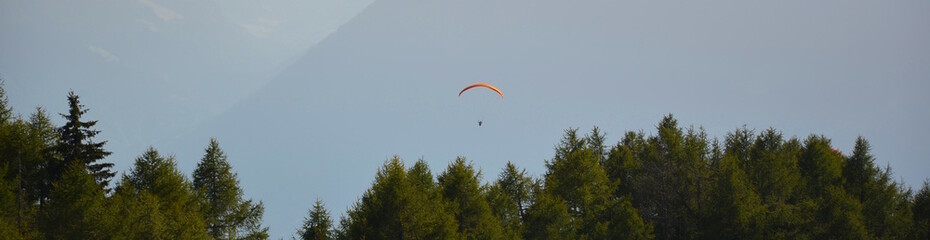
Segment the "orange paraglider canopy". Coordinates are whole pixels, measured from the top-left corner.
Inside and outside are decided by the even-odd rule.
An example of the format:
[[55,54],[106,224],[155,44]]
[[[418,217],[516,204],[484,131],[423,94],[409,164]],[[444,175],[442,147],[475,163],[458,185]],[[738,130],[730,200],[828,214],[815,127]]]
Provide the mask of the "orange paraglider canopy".
[[460,96],[466,91],[473,88],[478,87],[482,87],[490,89],[498,93],[501,97],[503,100],[503,93],[496,87],[492,85],[485,83],[476,83],[471,85],[470,85],[461,90],[458,96]]

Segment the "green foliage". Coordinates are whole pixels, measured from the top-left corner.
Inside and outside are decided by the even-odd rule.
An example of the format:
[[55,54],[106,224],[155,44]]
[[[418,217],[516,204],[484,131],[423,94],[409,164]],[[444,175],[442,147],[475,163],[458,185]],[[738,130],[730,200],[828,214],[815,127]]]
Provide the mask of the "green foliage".
[[702,199],[706,197],[709,181],[709,170],[705,168],[711,162],[708,142],[703,131],[690,128],[686,132],[679,128],[676,120],[669,115],[658,124],[657,131],[658,135],[645,138],[641,135],[629,134],[613,152],[620,153],[621,162],[614,164],[613,169],[621,169],[620,179],[627,178],[628,183],[620,190],[629,192],[633,204],[645,221],[653,226],[657,237],[663,239],[682,238],[689,234],[700,231],[699,226],[700,212]]
[[[18,185],[16,182],[7,180],[5,177],[0,179],[0,209],[4,210],[0,212],[0,236],[7,236],[11,239],[22,239],[17,221],[18,217],[17,211],[17,198],[15,192]],[[0,165],[0,174],[7,173],[6,165]]]
[[914,239],[930,239],[930,180],[926,180],[923,184],[921,188],[914,197],[913,202],[913,226],[911,236]]
[[53,182],[61,176],[68,166],[77,163],[84,165],[90,172],[99,186],[107,191],[110,179],[116,174],[109,170],[113,167],[113,163],[102,162],[98,162],[112,153],[103,149],[106,141],[98,142],[94,142],[93,139],[100,131],[91,129],[96,125],[97,121],[83,121],[81,117],[89,111],[80,103],[78,95],[71,91],[68,96],[69,108],[68,114],[60,114],[66,121],[65,125],[58,128],[59,140],[55,148],[60,159],[50,161],[48,169]]
[[485,194],[479,186],[480,173],[475,171],[471,164],[466,164],[464,158],[460,157],[448,165],[445,172],[438,176],[439,189],[444,200],[448,203],[448,211],[456,218],[458,225],[458,233],[463,237],[467,239],[498,239],[502,238],[502,229],[499,220],[493,216]]
[[5,81],[0,77],[0,127],[7,123],[12,119],[13,115],[13,110],[11,106],[9,106],[9,101],[6,95],[5,90],[3,86]]
[[741,167],[746,168],[747,175],[761,198],[770,204],[787,200],[798,185],[801,177],[798,167],[797,159],[799,148],[795,143],[797,141],[794,138],[787,142],[783,139],[782,134],[771,128],[762,132],[755,140],[751,147],[749,147],[749,159],[741,159]]
[[39,207],[38,203],[51,191],[51,182],[47,180],[46,174],[44,170],[48,159],[48,150],[55,139],[54,129],[45,113],[40,107],[31,116],[27,122],[20,118],[8,119],[4,123],[0,123],[0,166],[0,176],[5,184],[5,189],[10,197],[2,209],[4,214],[0,214],[0,220],[12,227],[24,237],[36,237],[36,213]]
[[527,239],[578,239],[576,232],[576,228],[572,222],[572,217],[569,211],[569,208],[565,201],[547,192],[543,191],[535,195],[534,203],[529,208],[526,214],[524,238]]
[[136,159],[134,166],[130,171],[129,175],[125,176],[117,188],[117,194],[110,198],[110,209],[118,212],[115,216],[129,216],[120,221],[130,222],[136,226],[122,229],[128,232],[119,236],[137,236],[131,238],[164,239],[203,239],[208,238],[199,200],[191,188],[191,184],[177,168],[174,158],[170,156],[166,157],[161,156],[155,149],[151,147]]
[[[112,195],[107,196],[109,181],[115,174],[109,170],[114,164],[98,162],[111,153],[102,149],[106,141],[96,143],[93,139],[100,131],[92,129],[96,122],[81,119],[89,111],[80,104],[78,96],[71,91],[68,96],[69,112],[60,115],[66,119],[64,126],[56,127],[43,109],[39,108],[25,120],[20,117],[14,117],[3,89],[0,83],[0,235],[3,239],[209,239],[201,205],[208,202],[206,192],[194,191],[192,184],[177,168],[174,158],[161,156],[155,149],[150,149],[136,159],[135,165],[116,187]],[[232,239],[267,239],[267,228],[261,228],[262,203],[253,204],[251,200],[242,201],[235,177],[218,146],[214,144],[217,155],[221,156],[224,173],[210,175],[223,177],[216,182],[234,184],[217,187],[225,194],[232,188],[236,200],[230,214],[222,216],[222,223],[232,225],[223,236]],[[202,178],[210,171],[200,171]]]
[[232,167],[228,161],[226,155],[220,148],[217,139],[211,139],[202,159],[198,164],[193,174],[193,188],[203,195],[202,209],[207,230],[215,239],[266,239],[268,228],[261,228],[261,220],[264,208],[262,203],[254,204],[251,199],[243,200],[243,193],[239,186],[237,174],[232,171]]
[[[743,126],[728,134],[723,140],[709,139],[702,128],[681,128],[670,114],[659,122],[654,136],[628,131],[617,144],[608,145],[606,135],[595,126],[588,135],[580,136],[576,128],[566,130],[542,178],[535,179],[509,161],[495,181],[484,184],[479,170],[460,156],[435,178],[425,160],[420,159],[408,169],[397,155],[386,161],[376,174],[373,184],[335,226],[320,200],[312,206],[298,234],[304,239],[743,239],[930,239],[930,179],[915,193],[892,179],[892,169],[877,167],[867,139],[857,138],[854,150],[847,156],[832,147],[829,137],[813,135],[803,140],[787,138],[771,127],[758,133]],[[96,122],[82,119],[87,111],[73,92],[68,94],[69,108],[63,126],[55,126],[41,107],[25,119],[13,113],[0,80],[0,239],[267,239],[268,227],[262,227],[263,203],[245,199],[236,174],[216,140],[212,138],[190,181],[179,169],[173,156],[163,156],[152,147],[140,155],[108,196],[111,163],[99,162],[110,153],[102,149],[106,141],[94,142]]]
[[[113,217],[109,222],[112,227],[110,232],[114,238],[129,239],[172,239],[166,225],[168,224],[165,214],[159,209],[164,203],[151,193],[147,191],[141,191],[135,188],[128,178],[124,176],[120,184],[116,187],[113,195],[107,201],[107,206]],[[202,228],[200,231],[204,232]]]
[[528,177],[525,170],[517,170],[516,166],[509,161],[495,183],[487,187],[488,202],[493,214],[497,217],[502,226],[503,236],[504,239],[520,239],[524,228],[523,223],[526,211],[531,202],[533,183],[532,178]]
[[325,208],[322,201],[318,199],[314,204],[308,214],[309,216],[305,219],[302,227],[298,231],[298,235],[301,240],[328,240],[334,238],[332,222],[329,213]]
[[590,135],[579,137],[576,129],[568,129],[557,148],[554,158],[546,163],[547,168],[543,187],[536,195],[536,200],[527,213],[525,237],[531,239],[546,238],[556,236],[556,238],[592,238],[596,239],[607,238],[638,239],[651,238],[651,227],[644,222],[627,198],[616,195],[618,181],[610,179],[601,164],[612,159],[602,150],[603,136],[596,128]]
[[818,196],[827,191],[828,187],[835,186],[842,186],[843,179],[842,172],[844,160],[841,154],[834,151],[831,147],[830,140],[823,136],[815,136],[811,135],[805,142],[798,163],[802,179],[801,178],[802,194],[809,196]]
[[826,189],[826,194],[819,200],[817,212],[815,214],[815,223],[813,233],[814,237],[818,239],[823,239],[833,237],[844,239],[867,239],[868,235],[861,212],[861,204],[849,195],[840,187],[831,186]]
[[765,215],[765,209],[759,196],[753,189],[751,184],[745,173],[740,167],[736,156],[728,154],[722,158],[717,173],[716,182],[711,191],[708,199],[704,224],[705,224],[706,237],[713,239],[736,239],[740,238],[751,239],[762,239],[764,227],[762,226]]
[[874,165],[874,157],[870,154],[871,147],[866,139],[859,137],[856,141],[854,150],[847,160],[843,170],[844,182],[844,188],[847,193],[861,203],[864,222],[870,236],[877,239],[900,239],[905,238],[912,224],[908,207],[907,193],[900,184],[891,180],[891,168],[880,169]]
[[346,239],[445,239],[458,238],[456,231],[458,224],[454,216],[447,212],[441,196],[425,161],[419,161],[408,171],[404,169],[404,165],[398,156],[394,156],[380,168],[371,187],[347,214],[347,218],[343,219],[341,223],[341,238]]
[[107,218],[103,204],[105,195],[93,177],[82,163],[74,163],[66,169],[60,180],[54,184],[46,207],[40,211],[40,221],[42,225],[42,230],[48,239],[103,239],[107,234],[107,226],[103,224]]

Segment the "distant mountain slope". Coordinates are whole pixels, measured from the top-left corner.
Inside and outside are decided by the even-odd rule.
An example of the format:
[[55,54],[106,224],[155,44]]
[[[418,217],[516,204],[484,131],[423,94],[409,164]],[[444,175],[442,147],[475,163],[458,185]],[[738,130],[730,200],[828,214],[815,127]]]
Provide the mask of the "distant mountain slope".
[[[872,120],[858,120],[839,125],[833,119],[858,117],[852,106],[878,109],[890,101],[858,98],[852,93],[866,91],[913,93],[904,86],[876,87],[859,70],[869,68],[893,70],[896,64],[869,60],[848,60],[851,48],[868,50],[880,56],[912,55],[905,48],[871,42],[883,35],[902,34],[894,30],[877,30],[857,27],[833,28],[837,24],[847,24],[862,6],[812,6],[806,3],[750,5],[715,3],[631,3],[615,1],[459,1],[383,0],[375,2],[250,97],[202,128],[171,143],[181,156],[199,156],[210,136],[218,138],[243,183],[246,194],[266,201],[266,224],[271,225],[273,237],[292,233],[315,198],[321,198],[337,217],[365,190],[378,166],[394,153],[411,162],[421,157],[427,160],[436,173],[459,154],[481,166],[486,180],[494,177],[507,160],[542,175],[543,160],[551,158],[551,149],[565,127],[605,127],[612,143],[628,130],[651,130],[657,118],[672,111],[685,122],[703,124],[713,134],[720,134],[747,123],[756,128],[777,127],[789,135],[823,133],[837,138],[838,146],[850,146],[858,131],[868,131]],[[467,84],[480,81],[493,83],[506,93],[505,101],[481,92],[460,98],[455,94]],[[895,25],[896,21],[879,19],[878,25]],[[180,164],[191,166],[197,159],[192,158]],[[900,114],[896,109],[886,109],[886,114]],[[485,126],[477,127],[477,120],[484,120]],[[821,16],[827,9],[833,15]]]

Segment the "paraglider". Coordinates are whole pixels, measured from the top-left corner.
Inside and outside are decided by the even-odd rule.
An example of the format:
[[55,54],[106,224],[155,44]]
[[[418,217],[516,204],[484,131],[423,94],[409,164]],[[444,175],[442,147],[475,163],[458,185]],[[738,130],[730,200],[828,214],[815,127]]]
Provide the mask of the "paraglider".
[[[463,93],[469,90],[477,87],[481,87],[489,89],[495,92],[503,99],[504,97],[503,93],[496,87],[492,85],[485,83],[476,83],[468,86],[467,86],[459,92],[458,96],[461,97]],[[482,126],[483,122],[484,121],[480,120],[478,122],[478,127]]]
[[471,85],[470,85],[461,90],[458,96],[461,97],[464,92],[470,89],[477,87],[482,87],[490,89],[494,91],[500,95],[503,100],[504,96],[502,92],[496,87],[492,85],[485,83],[476,83]]

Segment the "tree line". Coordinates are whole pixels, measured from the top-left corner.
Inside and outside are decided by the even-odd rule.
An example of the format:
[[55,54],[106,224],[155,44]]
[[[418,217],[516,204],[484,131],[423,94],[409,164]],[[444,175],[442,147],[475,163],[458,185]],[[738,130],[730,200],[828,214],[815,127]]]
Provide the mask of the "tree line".
[[[868,141],[859,137],[851,154],[837,151],[826,136],[787,137],[772,127],[759,132],[743,127],[727,134],[723,139],[709,138],[702,128],[682,128],[670,114],[659,122],[654,135],[631,131],[612,145],[596,126],[587,134],[569,128],[555,147],[553,157],[545,162],[546,172],[537,179],[509,161],[495,180],[483,183],[481,171],[463,156],[451,161],[442,172],[435,174],[422,158],[409,165],[397,155],[389,159],[376,172],[371,187],[339,218],[334,220],[321,201],[314,202],[293,238],[304,239],[926,239],[930,238],[930,181],[915,191],[892,179],[891,167],[876,167]],[[66,124],[57,127],[41,107],[26,118],[14,114],[0,84],[0,229],[2,239],[268,239],[268,228],[262,226],[263,203],[244,198],[237,176],[216,139],[211,139],[190,179],[177,168],[175,158],[150,148],[136,158],[133,166],[114,182],[113,164],[102,161],[111,153],[105,150],[106,141],[95,141],[95,122],[82,117],[88,111],[72,91],[67,98],[69,112],[60,114]]]
[[43,108],[39,108],[27,118],[14,115],[0,81],[0,178],[0,239],[268,239],[268,227],[262,227],[263,203],[244,198],[236,175],[216,139],[211,139],[191,178],[178,170],[176,161],[172,155],[164,155],[151,147],[137,157],[131,169],[121,175],[115,184],[110,183],[116,175],[112,170],[113,164],[102,160],[112,153],[105,150],[106,141],[96,141],[95,136],[101,132],[94,129],[97,121],[86,120],[84,116],[88,111],[73,91],[67,96],[69,112],[59,114],[65,121],[64,126],[55,126]]
[[926,239],[930,238],[930,183],[926,182],[916,194],[902,183],[892,180],[890,167],[876,167],[867,139],[859,137],[851,154],[845,154],[832,147],[830,138],[815,134],[803,139],[786,136],[772,128],[757,132],[743,127],[727,134],[723,140],[710,139],[702,129],[679,127],[676,119],[669,114],[658,123],[655,136],[647,136],[642,132],[627,132],[619,142],[607,146],[605,134],[596,127],[588,134],[581,136],[576,128],[566,130],[541,178],[534,178],[510,162],[493,182],[482,184],[480,171],[463,157],[456,158],[436,177],[422,158],[409,167],[397,156],[386,161],[379,169],[371,186],[335,224],[319,199],[312,207],[297,233],[299,239]]

